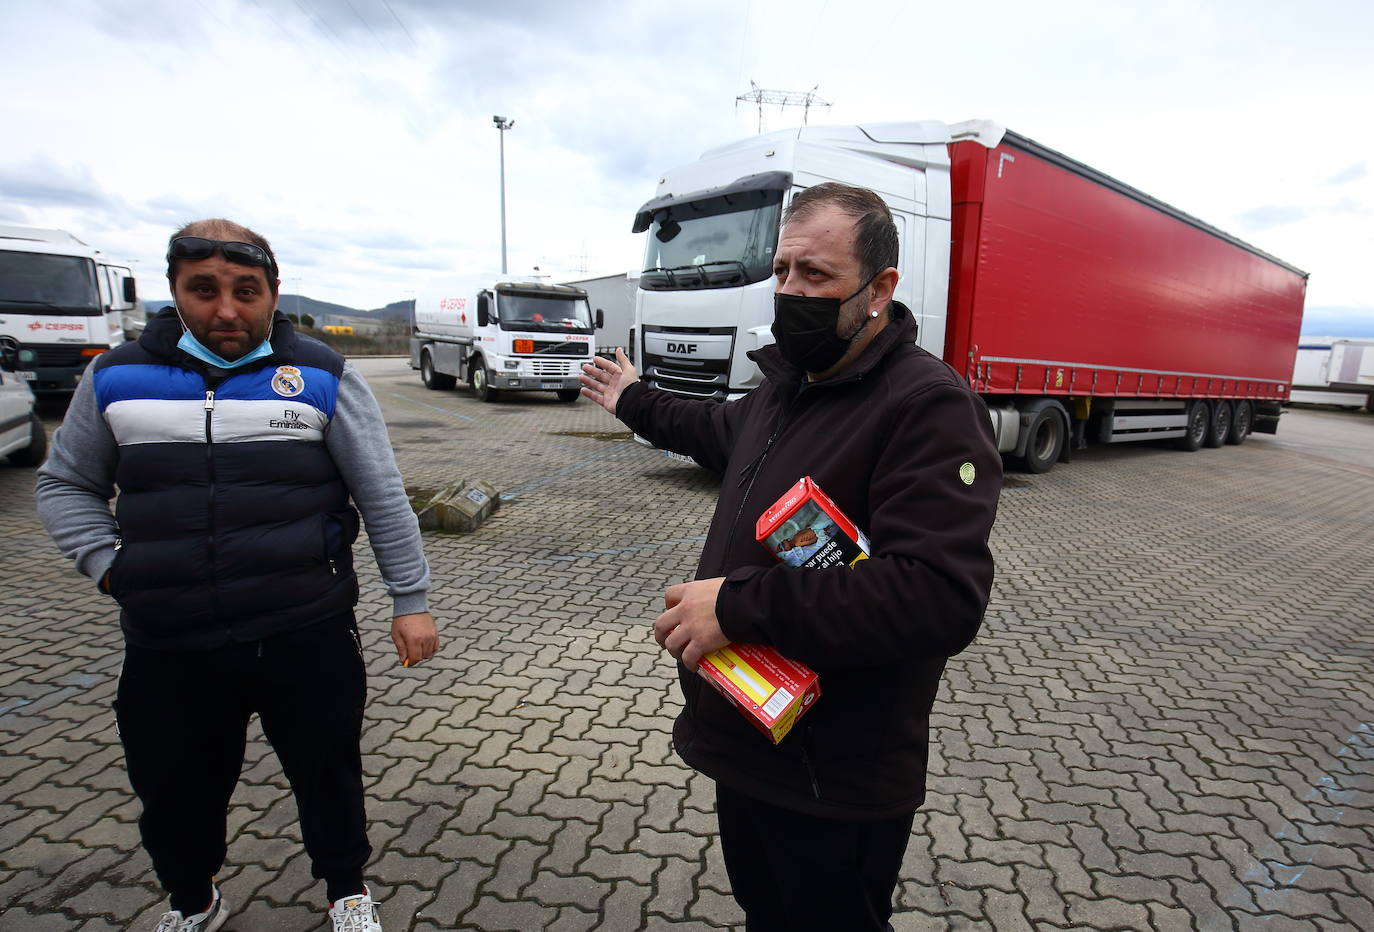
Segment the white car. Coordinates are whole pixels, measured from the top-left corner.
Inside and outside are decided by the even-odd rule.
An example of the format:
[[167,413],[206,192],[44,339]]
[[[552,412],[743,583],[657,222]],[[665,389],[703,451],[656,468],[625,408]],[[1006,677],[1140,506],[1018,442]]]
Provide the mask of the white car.
[[14,466],[31,467],[39,465],[46,454],[47,436],[41,420],[34,411],[35,397],[28,383],[32,379],[34,361],[32,351],[22,349],[12,337],[0,337],[0,455],[5,455]]

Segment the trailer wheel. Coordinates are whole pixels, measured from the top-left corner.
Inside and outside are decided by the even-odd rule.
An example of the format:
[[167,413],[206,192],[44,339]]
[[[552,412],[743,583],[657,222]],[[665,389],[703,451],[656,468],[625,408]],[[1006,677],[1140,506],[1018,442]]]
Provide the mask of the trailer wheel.
[[1253,416],[1253,409],[1250,401],[1239,400],[1234,403],[1234,411],[1229,432],[1226,439],[1227,444],[1237,445],[1242,444],[1251,431]]
[[422,381],[426,388],[432,390],[445,390],[452,389],[456,384],[456,378],[436,371],[433,364],[432,356],[429,350],[424,350],[421,355],[421,364],[420,368]]
[[478,357],[473,360],[470,370],[470,385],[474,395],[481,402],[495,402],[499,396],[499,391],[491,387],[489,373],[482,358]]
[[560,402],[569,403],[576,402],[581,395],[580,389],[564,389],[556,391],[556,396]]
[[1191,402],[1187,409],[1186,434],[1175,441],[1176,447],[1181,450],[1192,452],[1201,448],[1210,431],[1211,414],[1210,407],[1207,402],[1199,399]]
[[47,448],[47,437],[42,421],[36,413],[30,411],[30,442],[27,447],[10,453],[7,458],[13,465],[24,467],[34,467],[39,465],[43,462]]
[[1065,424],[1056,405],[1051,404],[1043,407],[1038,410],[1028,425],[1025,451],[1021,459],[1026,471],[1035,474],[1040,474],[1050,471],[1061,455],[1066,436]]
[[1229,436],[1233,419],[1233,411],[1231,402],[1221,399],[1212,402],[1212,412],[1207,435],[1203,441],[1208,448],[1219,448],[1225,444]]

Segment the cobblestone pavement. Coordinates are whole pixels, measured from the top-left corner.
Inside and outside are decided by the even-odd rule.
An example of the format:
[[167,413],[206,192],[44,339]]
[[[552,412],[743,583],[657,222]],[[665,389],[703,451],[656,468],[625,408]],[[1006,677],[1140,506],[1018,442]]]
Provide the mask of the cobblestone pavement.
[[[1000,573],[982,637],[951,664],[937,707],[930,801],[917,816],[893,920],[896,929],[1275,930],[1374,929],[1374,558],[1374,469],[1310,456],[1259,437],[1240,447],[1186,454],[1163,448],[1098,449],[1043,477],[1009,473],[994,538]],[[690,577],[715,493],[710,476],[629,441],[617,423],[585,401],[569,406],[542,394],[480,405],[465,392],[427,392],[401,361],[366,361],[409,484],[429,488],[468,476],[493,482],[505,496],[499,513],[473,536],[426,536],[444,645],[436,661],[411,670],[395,667],[384,622],[388,606],[369,556],[362,559],[364,628],[371,688],[365,749],[374,860],[368,869],[388,930],[738,929],[713,827],[711,785],[682,766],[671,750],[668,729],[679,704],[672,667],[648,633],[665,586]],[[0,465],[0,741],[0,930],[150,930],[164,905],[140,846],[110,708],[121,657],[112,605],[61,559],[36,522],[30,498],[32,471]],[[288,790],[276,761],[256,731],[229,818],[232,839],[221,885],[236,910],[226,930],[280,932],[321,928],[323,890],[310,880]],[[169,748],[169,762],[195,777],[194,749]]]

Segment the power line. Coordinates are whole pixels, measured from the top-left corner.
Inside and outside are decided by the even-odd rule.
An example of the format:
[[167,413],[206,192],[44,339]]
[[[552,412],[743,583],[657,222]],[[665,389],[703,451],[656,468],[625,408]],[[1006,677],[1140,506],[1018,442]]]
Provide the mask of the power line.
[[385,50],[385,47],[372,25],[362,15],[353,4],[350,0],[343,0],[358,19],[366,28],[379,47]]
[[400,18],[390,4],[389,0],[382,0],[383,4],[410,41],[413,47],[418,48],[418,44],[408,28]]

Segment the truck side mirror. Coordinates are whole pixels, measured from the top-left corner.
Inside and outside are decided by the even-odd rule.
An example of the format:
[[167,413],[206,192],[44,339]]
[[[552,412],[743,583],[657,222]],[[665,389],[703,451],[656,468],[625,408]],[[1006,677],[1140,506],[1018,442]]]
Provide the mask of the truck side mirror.
[[126,303],[132,304],[137,301],[136,284],[135,279],[126,276],[123,280],[123,298]]
[[478,326],[485,327],[490,324],[489,296],[485,293],[478,296],[477,319]]
[[604,329],[604,309],[598,308],[595,313],[595,329]]

